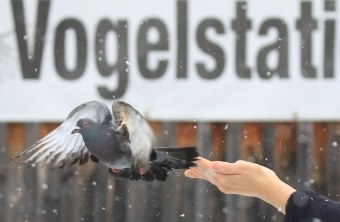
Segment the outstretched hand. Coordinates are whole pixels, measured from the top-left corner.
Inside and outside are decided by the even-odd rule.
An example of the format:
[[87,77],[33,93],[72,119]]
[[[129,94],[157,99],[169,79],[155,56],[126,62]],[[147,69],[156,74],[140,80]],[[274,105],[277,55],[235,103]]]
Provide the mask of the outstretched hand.
[[185,171],[185,176],[192,178],[204,179],[215,185],[220,191],[226,194],[237,194],[247,196],[251,196],[259,198],[267,202],[277,208],[282,212],[285,213],[285,206],[289,197],[295,190],[291,187],[280,180],[272,170],[257,164],[240,160],[234,163],[223,162],[219,161],[210,161],[200,157],[196,162],[197,165]]

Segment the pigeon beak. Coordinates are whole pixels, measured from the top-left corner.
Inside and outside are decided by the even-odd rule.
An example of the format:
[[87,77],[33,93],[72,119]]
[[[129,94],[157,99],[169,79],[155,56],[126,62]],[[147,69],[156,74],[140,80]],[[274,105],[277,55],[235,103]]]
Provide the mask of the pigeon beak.
[[72,130],[71,134],[79,133],[80,129],[78,126],[76,128]]

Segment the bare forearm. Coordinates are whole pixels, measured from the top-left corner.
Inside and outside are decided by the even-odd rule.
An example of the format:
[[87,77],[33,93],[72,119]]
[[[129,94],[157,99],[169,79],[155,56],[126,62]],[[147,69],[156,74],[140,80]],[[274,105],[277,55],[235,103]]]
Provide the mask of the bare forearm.
[[275,207],[281,212],[285,214],[287,202],[292,193],[294,193],[296,190],[287,184],[282,181],[276,176],[274,172],[266,172],[268,173],[266,182],[268,182],[268,183],[264,188],[259,196],[259,198]]

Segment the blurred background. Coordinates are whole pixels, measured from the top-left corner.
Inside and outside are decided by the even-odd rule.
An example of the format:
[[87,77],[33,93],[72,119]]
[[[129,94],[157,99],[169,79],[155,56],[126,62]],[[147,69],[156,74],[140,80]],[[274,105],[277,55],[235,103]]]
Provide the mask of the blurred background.
[[117,179],[109,175],[105,167],[91,163],[59,169],[21,166],[8,160],[47,134],[59,125],[73,108],[86,101],[96,100],[111,104],[114,99],[124,100],[138,109],[148,120],[156,136],[158,146],[197,146],[201,155],[211,160],[235,161],[241,159],[261,164],[274,170],[281,179],[295,188],[314,190],[334,200],[339,200],[340,184],[340,110],[339,47],[338,0],[308,1],[287,0],[283,1],[261,0],[254,1],[200,0],[142,0],[55,1],[51,0],[7,0],[0,2],[0,221],[95,221],[241,221],[283,221],[283,216],[278,210],[255,198],[223,194],[207,182],[185,178],[182,171],[173,172],[165,182],[139,182]]

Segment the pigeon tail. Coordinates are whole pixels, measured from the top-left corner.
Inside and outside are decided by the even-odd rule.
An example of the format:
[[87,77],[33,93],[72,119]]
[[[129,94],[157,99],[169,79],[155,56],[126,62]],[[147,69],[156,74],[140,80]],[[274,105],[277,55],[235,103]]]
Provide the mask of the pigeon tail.
[[169,168],[174,169],[186,169],[195,165],[194,161],[196,160],[199,155],[196,147],[187,147],[171,148],[165,147],[167,148],[159,147],[154,149],[154,151],[151,155],[151,165],[158,165]]
[[195,165],[194,161],[196,160],[199,155],[196,147],[169,148],[163,148],[159,147],[155,148],[150,157],[150,166],[146,172],[141,175],[140,170],[136,169],[123,169],[118,172],[114,172],[109,168],[109,173],[117,177],[133,180],[137,180],[152,181],[154,180],[165,181],[169,173],[174,169],[186,169]]

